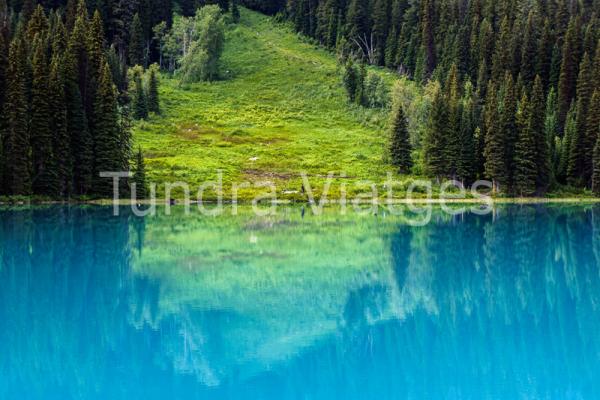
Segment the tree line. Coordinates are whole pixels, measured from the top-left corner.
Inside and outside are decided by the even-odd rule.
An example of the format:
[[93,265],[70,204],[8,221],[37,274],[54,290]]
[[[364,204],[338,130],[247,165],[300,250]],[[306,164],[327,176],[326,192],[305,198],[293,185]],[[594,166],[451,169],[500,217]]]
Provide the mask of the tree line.
[[326,47],[337,50],[344,58],[351,57],[365,63],[391,68],[417,82],[437,82],[439,88],[433,96],[427,132],[416,151],[421,154],[422,168],[431,175],[471,180],[477,178],[492,179],[497,191],[522,195],[539,194],[558,184],[591,188],[600,192],[600,161],[600,149],[596,150],[600,120],[600,54],[598,50],[600,0],[421,0],[290,0],[284,4],[276,0],[266,1],[259,7],[255,1],[247,0],[243,4],[269,12],[282,12],[298,31],[313,38]]

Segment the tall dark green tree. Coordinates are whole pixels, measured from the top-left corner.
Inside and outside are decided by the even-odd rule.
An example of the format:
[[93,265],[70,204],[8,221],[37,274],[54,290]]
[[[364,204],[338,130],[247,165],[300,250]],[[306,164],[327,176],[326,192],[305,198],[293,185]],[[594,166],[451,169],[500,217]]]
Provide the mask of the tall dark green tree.
[[52,146],[53,150],[56,180],[56,192],[53,194],[58,197],[68,198],[72,193],[73,165],[72,161],[73,157],[71,149],[71,139],[67,127],[67,105],[65,93],[65,82],[61,55],[54,55],[50,66],[48,102],[51,116],[50,125],[53,136]]
[[515,147],[514,174],[514,192],[521,197],[532,196],[536,191],[536,179],[537,175],[536,154],[536,140],[529,123],[532,111],[526,94],[524,94],[519,104],[517,115],[518,139]]
[[47,59],[47,42],[37,34],[35,37],[33,46],[32,69],[31,107],[30,130],[33,168],[32,181],[33,194],[52,196],[56,193],[56,170],[54,160],[52,144],[52,133],[50,124],[51,118],[49,100],[49,90],[48,86],[49,74],[49,67]]
[[143,30],[139,15],[137,12],[133,17],[131,27],[131,31],[129,41],[128,51],[129,57],[129,63],[133,66],[138,65],[145,66],[144,47],[144,37]]
[[17,33],[10,46],[9,55],[7,95],[3,112],[8,116],[8,124],[5,154],[8,193],[14,195],[29,195],[31,190],[30,164],[31,166],[27,97],[27,50],[21,33]]
[[535,163],[537,168],[536,175],[536,187],[539,191],[544,192],[550,184],[551,178],[551,169],[550,160],[549,141],[545,129],[545,112],[546,104],[541,77],[538,74],[535,78],[529,105],[530,108],[529,112],[527,126],[528,134],[534,138],[535,144],[534,143]]
[[434,94],[426,130],[425,139],[423,145],[426,172],[432,176],[436,177],[438,180],[447,174],[446,146],[448,123],[448,109],[445,96],[441,89],[437,88]]
[[392,163],[402,173],[409,173],[413,164],[411,154],[412,150],[406,117],[402,105],[400,101],[396,101],[394,107],[390,128],[390,152]]
[[[593,143],[592,162],[592,182],[586,182],[586,184],[591,183],[596,191],[600,192],[600,186],[594,185],[594,179],[593,175],[597,174],[597,170],[600,170],[599,160],[596,148],[598,145],[598,141],[600,137],[600,89],[596,89],[592,97],[589,107],[588,118],[587,122],[586,143]],[[597,179],[595,183],[600,183]]]
[[96,183],[94,186],[94,194],[104,197],[110,197],[112,193],[112,182],[98,176],[100,172],[109,172],[120,171],[122,166],[121,164],[120,133],[118,121],[117,99],[110,71],[106,61],[100,68],[98,89],[94,104],[94,115],[96,115],[94,138],[95,160],[94,167]]
[[579,25],[576,17],[572,17],[564,41],[562,52],[562,59],[558,87],[559,109],[559,121],[563,127],[570,106],[573,99],[575,98],[578,72],[578,62],[579,53],[578,49],[579,31],[578,33]]
[[498,105],[498,94],[494,85],[491,81],[487,89],[487,96],[485,108],[485,124],[486,128],[484,153],[485,163],[485,176],[492,180],[494,192],[508,192],[509,173],[506,161],[506,131],[502,125],[500,117],[500,113]]

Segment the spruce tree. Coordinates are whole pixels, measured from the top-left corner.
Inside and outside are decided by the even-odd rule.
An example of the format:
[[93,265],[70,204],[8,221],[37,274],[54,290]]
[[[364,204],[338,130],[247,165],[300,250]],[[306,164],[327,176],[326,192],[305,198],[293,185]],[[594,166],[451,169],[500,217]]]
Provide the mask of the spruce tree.
[[[592,97],[589,107],[588,118],[587,122],[586,143],[593,143],[592,162],[592,175],[596,175],[600,169],[600,161],[599,154],[596,153],[598,144],[598,138],[600,138],[600,89],[596,89]],[[600,193],[600,186],[594,184],[594,179],[596,183],[600,183],[597,179],[600,176],[596,176],[591,182],[596,191]],[[590,183],[586,180],[586,184]]]
[[143,119],[147,118],[148,114],[148,106],[147,97],[144,88],[142,79],[142,75],[143,71],[141,67],[137,66],[132,69],[132,86],[133,100],[132,104],[133,110],[133,115],[135,119]]
[[[578,95],[576,105],[575,131],[570,144],[567,171],[567,176],[568,182],[572,185],[578,185],[588,180],[587,177],[591,177],[591,156],[588,160],[588,155],[593,149],[595,142],[591,144],[586,143],[586,129],[588,109],[592,93],[592,78],[591,63],[587,54],[582,62],[577,84]],[[590,149],[585,148],[589,145]]]
[[549,144],[545,129],[545,110],[546,106],[541,77],[538,74],[535,78],[531,96],[531,100],[529,104],[530,109],[527,129],[529,135],[533,137],[535,142],[534,149],[537,172],[536,186],[541,191],[545,191],[550,184],[551,176],[551,172],[549,150]]
[[485,136],[484,159],[485,176],[492,180],[494,192],[507,191],[509,175],[508,168],[506,162],[506,143],[505,130],[501,124],[500,113],[498,107],[498,94],[494,84],[490,81],[487,90],[487,96],[485,106],[485,123],[486,129]]
[[593,169],[592,184],[592,189],[596,197],[600,197],[600,134],[597,138],[596,143],[594,149]]
[[79,2],[76,20],[70,35],[64,61],[65,75],[65,93],[67,109],[67,127],[72,146],[73,162],[73,195],[88,195],[92,189],[93,167],[93,142],[88,123],[88,114],[92,115],[93,101],[86,93],[89,87],[88,80],[87,26],[87,11],[83,2]]
[[30,169],[31,165],[30,152],[30,143],[28,127],[27,92],[26,84],[27,76],[27,50],[21,33],[17,33],[10,46],[9,53],[7,96],[3,113],[8,116],[7,138],[5,152],[8,195],[29,195],[31,191],[31,182]]
[[430,77],[434,70],[437,64],[434,31],[434,9],[433,0],[423,0],[421,3],[421,39],[423,62],[423,72],[422,77],[426,79]]
[[49,27],[47,18],[43,8],[39,3],[33,12],[33,13],[29,19],[27,23],[27,30],[26,35],[27,41],[27,45],[32,45],[37,34],[40,38],[45,37]]
[[145,167],[144,158],[143,153],[141,147],[139,147],[136,156],[136,167],[134,175],[133,180],[136,186],[136,199],[143,199],[147,198],[147,189]]
[[514,164],[515,168],[514,175],[514,192],[521,197],[532,196],[536,191],[536,179],[537,175],[536,154],[536,141],[534,134],[530,128],[531,110],[526,94],[524,94],[520,102],[516,118],[518,129],[518,140],[515,147],[515,155]]
[[[5,194],[7,186],[5,181],[6,161],[6,140],[8,136],[8,120],[4,105],[7,99],[8,71],[8,53],[9,47],[5,36],[0,27],[0,195]],[[0,0],[1,3],[4,0]]]
[[446,129],[447,135],[446,140],[445,153],[444,157],[447,163],[446,171],[450,176],[455,177],[460,156],[461,150],[460,130],[461,106],[460,98],[461,98],[457,64],[453,64],[446,80],[445,90],[448,118],[448,124]]
[[513,159],[514,155],[514,148],[518,138],[515,117],[516,117],[518,102],[518,95],[511,73],[506,70],[504,83],[501,89],[501,97],[499,101],[500,107],[500,123],[503,131],[502,135],[505,146],[504,157],[508,175],[508,179],[506,183],[508,185],[507,190],[510,190],[510,186],[512,182],[511,174],[514,169]]
[[349,57],[344,68],[343,83],[344,87],[346,90],[350,102],[354,102],[357,90],[358,74],[353,62]]
[[69,197],[72,193],[73,166],[71,148],[71,139],[68,132],[67,125],[67,106],[65,94],[65,83],[63,69],[60,55],[54,55],[50,66],[49,89],[50,123],[51,131],[53,134],[53,148],[54,162],[56,170],[56,183],[57,181],[55,196],[60,197]]
[[143,29],[138,12],[133,17],[131,28],[128,51],[129,57],[129,62],[131,66],[140,65],[145,67],[144,46],[144,38]]
[[560,148],[556,145],[561,139],[559,136],[560,129],[558,121],[557,100],[556,90],[552,87],[546,99],[544,134],[550,146],[550,153],[552,178],[558,181],[561,181],[565,178],[559,174],[560,155]]
[[447,172],[446,147],[446,143],[448,124],[448,108],[446,102],[446,98],[438,86],[435,90],[425,134],[425,139],[423,145],[425,168],[427,173],[439,179],[443,177]]
[[463,182],[472,182],[477,175],[476,166],[476,158],[475,131],[475,100],[472,83],[468,80],[465,84],[463,97],[461,101],[460,130],[460,152],[457,164],[457,176]]
[[530,11],[528,18],[524,35],[521,58],[520,73],[524,82],[530,87],[529,84],[533,82],[536,74],[536,63],[538,47],[536,24],[537,22],[533,11]]
[[94,167],[96,183],[94,186],[94,194],[104,197],[110,197],[112,194],[112,182],[104,178],[99,178],[99,173],[104,172],[112,172],[121,170],[120,139],[120,133],[118,121],[117,99],[108,65],[105,61],[100,70],[98,87],[94,105],[94,115],[96,116],[94,136],[94,146],[95,152]]
[[148,97],[147,101],[148,105],[148,111],[160,114],[160,106],[158,88],[158,80],[157,75],[158,67],[155,63],[149,68],[148,75],[149,73],[148,82]]
[[50,196],[56,194],[56,171],[53,154],[52,143],[52,133],[50,124],[51,116],[50,112],[48,83],[49,75],[49,67],[47,59],[47,43],[37,34],[34,38],[32,64],[31,109],[30,130],[32,149],[32,160],[33,164],[32,187],[34,194]]
[[560,70],[560,74],[558,86],[559,108],[559,120],[562,126],[566,120],[566,116],[572,101],[575,97],[578,71],[578,35],[578,23],[575,16],[570,21],[566,34],[562,51],[562,60]]
[[397,167],[400,173],[409,173],[413,165],[411,155],[412,147],[411,147],[407,121],[404,112],[402,105],[400,101],[395,101],[394,110],[392,114],[392,117],[390,129],[390,151],[392,163],[395,167]]

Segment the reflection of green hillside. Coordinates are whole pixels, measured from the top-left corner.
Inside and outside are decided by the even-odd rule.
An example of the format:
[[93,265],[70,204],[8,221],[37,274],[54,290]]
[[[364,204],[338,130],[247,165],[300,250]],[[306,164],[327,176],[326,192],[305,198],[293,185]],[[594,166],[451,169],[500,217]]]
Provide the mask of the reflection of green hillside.
[[[359,217],[355,215],[343,217],[332,211],[319,218],[308,216],[302,219],[299,210],[274,217],[258,218],[248,214],[236,217],[221,217],[213,219],[180,216],[160,217],[146,221],[144,252],[134,263],[135,273],[161,280],[158,320],[172,314],[185,315],[184,322],[194,323],[194,310],[223,314],[225,323],[217,329],[219,338],[227,348],[227,359],[221,359],[215,368],[230,368],[232,363],[257,363],[263,366],[290,357],[302,347],[312,345],[321,338],[335,333],[344,322],[343,313],[350,294],[366,286],[382,286],[391,290],[394,279],[386,236],[393,228],[392,220],[371,215]],[[170,225],[164,222],[169,217]]]

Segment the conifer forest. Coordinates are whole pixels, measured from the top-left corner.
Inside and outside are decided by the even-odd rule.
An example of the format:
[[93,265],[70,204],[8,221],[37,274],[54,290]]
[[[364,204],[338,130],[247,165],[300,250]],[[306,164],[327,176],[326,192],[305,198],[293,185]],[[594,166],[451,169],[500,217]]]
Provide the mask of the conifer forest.
[[[219,82],[236,79],[222,56],[236,36],[238,24],[251,24],[240,17],[256,10],[297,33],[299,40],[325,50],[337,64],[335,84],[344,95],[348,115],[374,115],[370,110],[384,116],[370,128],[383,143],[376,154],[378,165],[404,176],[426,176],[434,180],[453,179],[467,184],[483,178],[492,181],[495,194],[517,197],[543,196],[565,188],[580,193],[600,193],[600,0],[333,0],[67,0],[0,0],[0,195],[68,199],[106,198],[112,195],[111,181],[98,175],[103,171],[131,171],[141,193],[146,193],[146,173],[158,177],[167,166],[146,160],[147,134],[139,143],[134,132],[170,113],[176,91],[193,91],[197,82]],[[397,81],[407,82],[426,99],[415,116],[415,108],[405,101],[406,90],[398,90]],[[270,62],[250,67],[264,70],[264,81],[269,79]],[[252,85],[275,84],[279,82],[252,81]],[[352,142],[360,149],[360,137]]]

